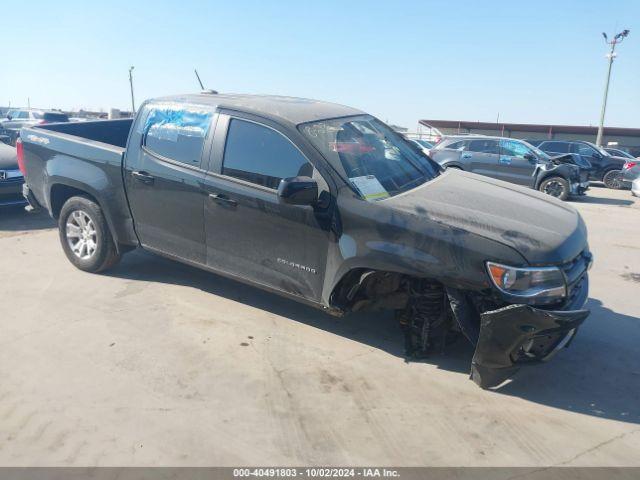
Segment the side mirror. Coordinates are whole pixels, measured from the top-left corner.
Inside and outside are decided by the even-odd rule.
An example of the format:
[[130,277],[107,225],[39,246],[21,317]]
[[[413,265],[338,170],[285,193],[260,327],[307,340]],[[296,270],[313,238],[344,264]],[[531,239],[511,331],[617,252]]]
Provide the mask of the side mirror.
[[316,203],[318,199],[318,185],[316,181],[309,177],[302,176],[298,177],[285,178],[280,181],[277,194],[281,202],[292,205],[312,205]]
[[8,120],[12,120],[13,117],[11,115],[7,115],[6,117]]
[[525,153],[524,156],[525,159],[531,161],[537,161],[537,158],[534,154],[530,153]]

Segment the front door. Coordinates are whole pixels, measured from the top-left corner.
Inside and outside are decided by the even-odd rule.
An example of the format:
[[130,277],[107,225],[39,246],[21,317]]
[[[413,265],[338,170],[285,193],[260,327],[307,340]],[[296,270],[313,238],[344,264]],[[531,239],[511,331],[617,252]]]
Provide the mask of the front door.
[[280,202],[276,192],[281,178],[308,176],[317,179],[321,191],[328,193],[328,186],[300,150],[284,135],[272,126],[243,118],[220,114],[212,154],[212,167],[205,180],[207,195],[204,209],[207,246],[207,263],[210,267],[277,290],[316,301],[320,301],[328,248],[328,231],[327,212],[311,206],[286,205]]
[[197,263],[205,264],[204,207],[205,192],[203,185],[205,171],[200,168],[207,135],[210,129],[212,113],[193,110],[184,105],[170,107],[149,105],[141,114],[127,149],[124,177],[128,199],[133,216],[135,229],[141,244],[145,247]]
[[591,171],[592,179],[600,180],[602,178],[603,162],[603,156],[591,146],[587,144],[577,143],[572,144],[574,150],[582,159],[588,161],[592,166],[593,170]]
[[506,181],[530,187],[534,187],[535,179],[534,175],[536,171],[538,162],[537,157],[530,148],[521,142],[514,140],[504,139],[500,141],[500,163],[501,167],[500,174],[500,178]]

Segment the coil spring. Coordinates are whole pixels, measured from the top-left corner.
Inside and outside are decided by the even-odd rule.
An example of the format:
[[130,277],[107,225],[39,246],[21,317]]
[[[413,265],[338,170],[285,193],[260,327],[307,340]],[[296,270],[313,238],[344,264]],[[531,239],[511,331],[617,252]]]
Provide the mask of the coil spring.
[[405,334],[405,348],[407,357],[422,357],[427,356],[429,352],[433,351],[438,342],[444,348],[447,327],[446,322],[447,318],[444,289],[441,284],[424,280],[411,282],[408,289],[410,298],[407,308],[401,312],[399,319]]

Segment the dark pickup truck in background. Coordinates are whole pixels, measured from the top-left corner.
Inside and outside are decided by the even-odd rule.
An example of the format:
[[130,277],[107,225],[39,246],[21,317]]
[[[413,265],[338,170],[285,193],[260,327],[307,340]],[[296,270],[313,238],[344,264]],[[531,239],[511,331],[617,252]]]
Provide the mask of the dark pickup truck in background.
[[541,142],[537,147],[550,155],[555,155],[572,154],[580,157],[582,160],[591,164],[592,168],[589,173],[589,180],[596,181],[602,181],[607,188],[618,189],[623,188],[622,177],[622,171],[626,158],[613,156],[604,149],[592,143],[585,141],[573,141],[550,140]]
[[393,309],[404,333],[407,357],[417,358],[442,349],[454,336],[464,336],[476,346],[470,376],[482,387],[497,386],[520,366],[544,361],[568,343],[589,313],[583,307],[588,295],[588,268],[591,263],[585,224],[574,208],[544,194],[498,180],[458,171],[444,171],[378,119],[349,107],[317,101],[284,97],[201,94],[162,98],[145,102],[134,120],[124,120],[47,125],[22,129],[18,160],[27,180],[23,192],[34,208],[45,207],[58,222],[61,245],[72,264],[85,271],[98,272],[114,266],[124,252],[140,246],[150,251],[278,293],[340,316],[351,311]]

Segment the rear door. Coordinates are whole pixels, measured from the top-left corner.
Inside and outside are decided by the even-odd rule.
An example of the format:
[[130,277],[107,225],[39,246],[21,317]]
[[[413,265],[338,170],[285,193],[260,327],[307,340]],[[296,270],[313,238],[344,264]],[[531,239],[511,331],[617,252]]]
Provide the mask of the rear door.
[[475,173],[500,179],[499,150],[498,141],[494,139],[476,139],[469,140],[469,144],[462,156],[466,154],[470,157],[465,159],[466,165],[470,165],[470,170]]
[[500,164],[502,168],[500,170],[500,178],[506,181],[530,187],[533,187],[535,183],[534,173],[536,172],[538,162],[537,157],[532,150],[523,143],[516,140],[502,139],[500,142]]
[[200,264],[205,264],[204,203],[206,193],[203,187],[205,170],[201,168],[203,155],[207,150],[207,138],[213,129],[214,114],[199,107],[184,105],[159,105],[149,104],[140,114],[128,145],[124,175],[125,185],[137,235],[144,247]]
[[211,158],[211,166],[205,180],[207,195],[204,208],[207,243],[207,264],[212,268],[284,292],[320,302],[329,241],[329,214],[327,208],[281,204],[276,192],[281,178],[309,175],[318,181],[321,198],[330,194],[328,185],[302,152],[277,125],[258,117],[234,113],[229,115],[220,114]]

